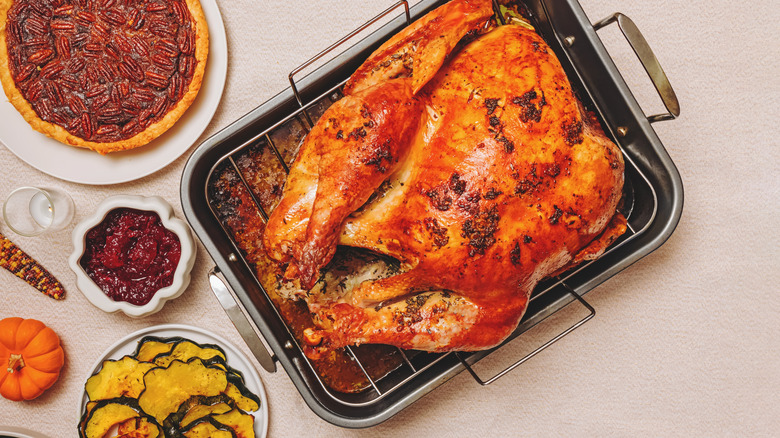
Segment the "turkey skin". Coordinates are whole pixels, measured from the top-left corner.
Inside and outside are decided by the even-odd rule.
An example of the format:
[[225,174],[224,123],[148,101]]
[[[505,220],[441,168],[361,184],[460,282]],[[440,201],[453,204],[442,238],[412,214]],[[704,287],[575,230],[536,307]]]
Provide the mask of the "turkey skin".
[[[262,242],[270,257],[285,265],[285,278],[291,297],[305,299],[319,327],[306,333],[307,352],[311,357],[333,348],[364,343],[380,343],[434,352],[482,350],[497,345],[511,334],[524,314],[531,292],[539,281],[599,254],[626,230],[625,219],[617,210],[624,181],[624,163],[620,149],[605,135],[595,117],[582,107],[552,49],[529,27],[517,25],[492,26],[491,2],[460,0],[443,5],[387,42],[362,65],[345,85],[345,97],[327,110],[307,137],[291,169],[280,204],[271,214]],[[339,245],[366,249],[389,257],[398,262],[372,261],[352,266],[328,266]]]

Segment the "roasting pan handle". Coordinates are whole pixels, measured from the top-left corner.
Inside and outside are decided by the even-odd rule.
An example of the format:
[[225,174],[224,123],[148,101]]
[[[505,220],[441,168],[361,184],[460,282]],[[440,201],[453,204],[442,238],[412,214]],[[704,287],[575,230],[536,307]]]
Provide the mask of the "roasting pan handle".
[[262,336],[256,328],[251,323],[240,306],[238,300],[221,275],[217,268],[213,268],[208,274],[210,287],[226,313],[247,345],[263,368],[273,374],[276,370],[275,358],[269,352],[261,340]]
[[[581,304],[588,310],[588,314],[565,330],[532,351],[519,360],[495,375],[485,380],[480,377],[473,368],[473,364],[469,364],[468,358],[459,353],[455,353],[462,364],[479,384],[483,386],[489,385],[524,363],[548,347],[561,339],[591,319],[595,316],[595,309],[588,303],[576,292],[564,282],[560,283],[566,290],[570,294]],[[500,346],[494,349],[500,348]]]
[[678,99],[666,75],[648,43],[633,21],[627,16],[618,12],[593,24],[594,29],[598,30],[616,21],[620,29],[637,56],[650,78],[668,112],[663,114],[649,116],[648,121],[652,123],[665,120],[672,120],[679,116],[680,110]]
[[[411,24],[411,18],[409,6],[407,0],[402,0],[385,10],[333,44],[316,55],[290,72],[288,77],[294,96],[301,107],[305,106],[304,105],[297,86],[294,79],[294,76],[310,66],[317,61],[372,25],[386,16],[401,6],[404,7],[407,25]],[[312,122],[305,111],[304,114],[310,123]]]

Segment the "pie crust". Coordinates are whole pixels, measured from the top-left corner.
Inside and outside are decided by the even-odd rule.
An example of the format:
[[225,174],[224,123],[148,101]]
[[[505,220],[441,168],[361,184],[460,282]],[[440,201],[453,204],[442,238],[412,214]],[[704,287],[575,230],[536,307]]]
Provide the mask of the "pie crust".
[[[89,32],[88,41],[102,45],[98,49],[106,52],[111,39],[101,39],[99,31],[109,38],[119,35],[125,38],[125,42],[136,37],[143,39],[146,49],[146,58],[142,57],[144,50],[130,52],[114,50],[111,54],[115,57],[105,74],[97,76],[100,80],[85,81],[82,76],[74,91],[74,74],[67,86],[68,96],[78,93],[82,98],[80,116],[74,108],[65,104],[61,95],[57,112],[66,115],[71,123],[59,123],[45,120],[25,96],[22,89],[14,79],[11,64],[11,53],[8,46],[8,33],[10,29],[9,11],[20,0],[0,0],[0,81],[8,99],[34,129],[65,144],[91,149],[102,154],[136,148],[147,144],[174,125],[196,98],[202,83],[209,47],[208,29],[203,11],[198,0],[182,0],[189,12],[189,24],[192,30],[181,30],[181,32],[194,32],[194,49],[185,49],[192,55],[183,54],[180,45],[174,51],[178,52],[173,59],[172,73],[160,70],[159,61],[151,60],[158,52],[150,41],[159,41],[164,37],[158,35],[159,27],[152,30],[151,18],[137,29],[129,29],[133,17],[119,16],[129,21],[119,24],[114,24],[100,18],[105,16],[106,8],[100,9],[90,16],[93,20],[98,15],[98,20],[92,22],[92,27],[76,26],[73,32]],[[26,60],[27,64],[36,64],[37,73],[33,72],[30,76],[36,74],[41,77],[48,64],[66,60],[70,62],[79,57],[86,61],[82,71],[88,71],[89,66],[100,67],[88,60],[85,41],[80,41],[80,50],[73,49],[69,42],[67,46],[68,54],[61,60],[57,37],[64,32],[61,28],[51,29],[62,24],[53,24],[57,19],[57,13],[48,18],[44,29],[48,32],[39,31],[39,39],[49,39],[49,47],[55,54],[43,63],[36,63]],[[104,99],[112,98],[108,103],[124,110],[126,105],[131,108],[121,115],[122,120],[112,120],[111,115],[103,117],[98,112],[101,104],[89,107],[96,103],[89,94],[94,88],[106,89]],[[134,2],[133,6],[143,5],[146,9],[139,13],[143,16],[135,23],[140,23],[145,14],[164,13],[153,9],[158,6],[174,9],[167,0],[142,0]],[[181,60],[188,56],[193,56],[195,64],[190,82],[185,84],[188,75],[180,73],[175,86],[172,84]],[[125,75],[117,74],[117,66],[129,56],[136,60],[135,65],[140,68],[139,79],[129,80],[129,69],[124,70]],[[161,101],[165,111],[159,110],[155,114],[152,105],[158,101],[144,102],[140,105],[131,99],[136,91],[150,95],[150,91]],[[166,86],[149,86],[149,72],[167,75]],[[99,2],[79,0],[70,3],[81,4],[99,8]],[[116,134],[123,127],[128,129],[127,135],[118,134],[106,139],[106,135]],[[93,28],[95,22],[99,22],[103,27],[97,31]],[[89,23],[71,16],[71,22]],[[108,60],[102,64],[109,64],[108,55],[101,53],[102,59]],[[179,95],[178,99],[164,98],[170,94]],[[82,135],[87,129],[91,130],[91,135]],[[51,3],[65,5],[64,1],[55,1]],[[143,114],[145,110],[151,111],[153,115]],[[74,14],[81,10],[89,12],[86,7],[77,10]],[[137,123],[139,126],[126,126],[130,123]],[[54,82],[59,79],[55,77],[47,82]],[[99,133],[104,138],[94,139]],[[116,2],[108,0],[109,5]],[[32,0],[25,3],[37,3]],[[59,90],[64,89],[60,83]],[[20,64],[18,71],[23,70]],[[85,84],[91,88],[85,89]],[[177,86],[183,87],[177,91]],[[119,87],[120,83],[127,84]]]

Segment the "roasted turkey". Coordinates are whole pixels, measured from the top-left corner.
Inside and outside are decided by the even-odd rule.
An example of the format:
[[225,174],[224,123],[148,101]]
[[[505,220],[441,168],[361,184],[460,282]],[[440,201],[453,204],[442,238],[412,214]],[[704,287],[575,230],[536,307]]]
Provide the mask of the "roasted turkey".
[[[518,25],[495,26],[490,0],[455,0],[431,12],[385,43],[353,74],[343,89],[344,97],[326,111],[307,136],[291,169],[280,203],[271,214],[263,236],[263,247],[271,258],[286,266],[283,281],[292,298],[305,299],[319,327],[305,335],[311,357],[332,348],[365,343],[380,343],[427,351],[478,350],[495,346],[510,335],[524,314],[532,289],[541,280],[597,255],[625,231],[625,218],[616,210],[622,194],[624,164],[620,149],[606,137],[595,117],[581,106],[552,50],[530,27]],[[331,262],[339,245],[364,249],[396,259],[397,264],[384,258],[358,257],[358,265]]]

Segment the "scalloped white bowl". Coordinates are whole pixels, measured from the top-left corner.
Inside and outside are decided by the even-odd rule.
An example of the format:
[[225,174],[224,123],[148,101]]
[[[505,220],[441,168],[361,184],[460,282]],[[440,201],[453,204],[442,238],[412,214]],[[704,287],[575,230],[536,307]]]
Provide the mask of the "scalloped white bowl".
[[[191,277],[191,271],[195,261],[196,249],[189,226],[183,221],[174,217],[173,210],[169,203],[162,198],[155,196],[116,195],[105,199],[98,207],[95,213],[83,219],[73,230],[72,239],[74,248],[69,258],[69,265],[76,275],[78,288],[92,304],[102,310],[110,313],[121,311],[131,317],[143,317],[159,311],[167,301],[179,297],[189,285]],[[140,306],[121,301],[115,301],[106,295],[87,274],[79,262],[85,251],[86,235],[88,231],[101,223],[109,212],[120,208],[128,208],[156,212],[160,218],[163,226],[177,235],[181,245],[181,255],[170,286],[159,289],[148,303]]]

